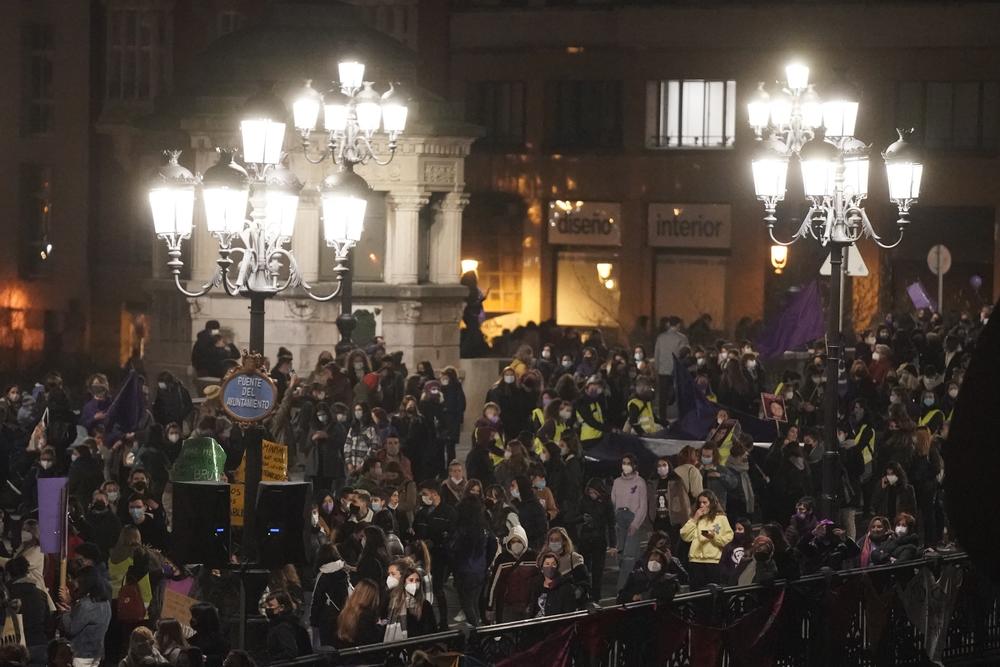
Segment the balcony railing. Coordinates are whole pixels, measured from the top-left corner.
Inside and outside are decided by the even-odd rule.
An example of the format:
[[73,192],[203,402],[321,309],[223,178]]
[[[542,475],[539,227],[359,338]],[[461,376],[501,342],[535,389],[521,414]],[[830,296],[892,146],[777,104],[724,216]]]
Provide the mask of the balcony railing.
[[614,667],[630,665],[742,665],[765,664],[801,667],[851,665],[867,667],[929,664],[928,655],[945,663],[1000,664],[1000,608],[990,582],[978,574],[966,554],[956,553],[880,567],[833,572],[829,571],[767,586],[719,587],[678,595],[670,603],[647,601],[543,618],[440,633],[397,642],[325,652],[277,665],[407,665],[415,650],[456,652],[488,665],[529,652],[518,665],[550,664],[559,651],[569,652],[575,664]]

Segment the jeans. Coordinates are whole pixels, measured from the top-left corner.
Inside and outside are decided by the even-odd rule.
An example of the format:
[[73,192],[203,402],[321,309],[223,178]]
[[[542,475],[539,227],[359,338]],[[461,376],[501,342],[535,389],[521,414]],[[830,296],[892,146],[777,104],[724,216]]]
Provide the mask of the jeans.
[[706,587],[711,583],[720,584],[720,572],[718,563],[706,563],[690,562],[687,568],[689,574],[690,590],[694,591],[702,589]]
[[615,515],[616,527],[616,547],[618,551],[619,565],[619,570],[617,586],[618,591],[624,588],[630,573],[634,567],[638,556],[641,538],[641,533],[637,530],[634,534],[629,535],[629,528],[635,517],[634,513],[630,510],[625,508],[618,508]]
[[462,611],[466,617],[466,621],[470,626],[475,627],[480,626],[479,607],[479,602],[482,594],[485,581],[484,577],[478,576],[461,575],[455,574],[455,585],[458,593],[460,606]]

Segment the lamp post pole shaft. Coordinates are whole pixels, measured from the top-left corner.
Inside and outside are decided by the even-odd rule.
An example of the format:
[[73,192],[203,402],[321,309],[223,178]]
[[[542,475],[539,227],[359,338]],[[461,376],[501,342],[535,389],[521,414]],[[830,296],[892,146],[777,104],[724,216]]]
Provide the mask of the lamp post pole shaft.
[[830,291],[831,303],[828,309],[827,338],[826,384],[824,398],[824,441],[826,449],[822,462],[822,484],[820,502],[821,515],[825,518],[835,519],[837,496],[835,486],[837,482],[838,454],[837,426],[839,395],[839,369],[843,352],[840,328],[840,312],[842,304],[843,261],[846,244],[835,242],[831,244],[831,280]]
[[355,348],[352,336],[356,325],[356,319],[353,313],[353,265],[354,257],[353,250],[348,250],[343,263],[342,284],[340,299],[341,305],[341,312],[336,321],[340,339],[335,348],[338,355],[345,355]]
[[[245,472],[244,519],[241,561],[254,563],[257,556],[255,540],[255,504],[262,473],[262,456],[261,449],[262,435],[260,426],[255,425],[243,431],[245,442]],[[250,292],[250,353],[264,354],[265,334],[265,311],[266,295],[258,292]]]

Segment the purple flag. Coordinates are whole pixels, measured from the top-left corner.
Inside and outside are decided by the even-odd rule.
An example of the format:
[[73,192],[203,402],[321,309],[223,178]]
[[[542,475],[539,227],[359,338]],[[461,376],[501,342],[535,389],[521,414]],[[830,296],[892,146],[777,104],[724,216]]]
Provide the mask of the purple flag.
[[936,306],[928,295],[922,283],[919,281],[908,286],[906,291],[916,309],[926,308],[936,310]]
[[39,539],[42,552],[46,554],[61,554],[64,545],[66,516],[67,512],[65,490],[68,479],[63,477],[57,478],[41,478],[37,479],[38,489],[38,504]]
[[767,326],[756,343],[760,355],[764,360],[778,358],[786,351],[822,337],[825,329],[822,304],[820,299],[818,283],[813,281],[792,298],[775,323]]
[[132,370],[108,409],[105,422],[108,432],[126,433],[135,431],[145,413],[145,400],[142,388],[143,379],[134,370]]

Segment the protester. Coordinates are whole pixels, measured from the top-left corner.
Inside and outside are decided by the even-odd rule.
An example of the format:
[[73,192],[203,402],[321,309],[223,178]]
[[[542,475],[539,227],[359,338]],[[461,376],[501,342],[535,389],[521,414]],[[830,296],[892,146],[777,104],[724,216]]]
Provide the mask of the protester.
[[681,538],[692,545],[689,554],[689,569],[692,589],[697,590],[711,583],[720,583],[719,563],[722,555],[722,550],[733,538],[733,531],[714,494],[707,490],[698,495],[697,504],[690,519],[681,527]]

